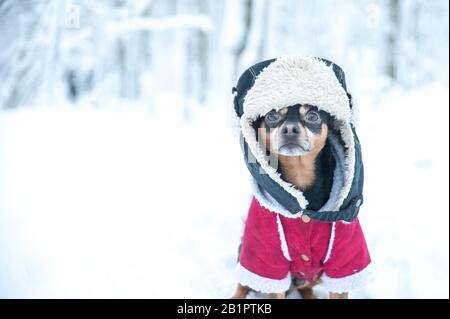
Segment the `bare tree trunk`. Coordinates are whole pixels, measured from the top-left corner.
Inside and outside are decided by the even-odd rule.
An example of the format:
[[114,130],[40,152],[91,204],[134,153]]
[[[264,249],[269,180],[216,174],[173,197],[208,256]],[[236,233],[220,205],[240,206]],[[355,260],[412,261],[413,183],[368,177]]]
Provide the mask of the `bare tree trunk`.
[[119,97],[126,97],[127,95],[127,87],[125,86],[126,80],[126,50],[125,45],[122,38],[118,38],[120,39],[117,39],[117,55],[119,71],[118,78],[118,82],[120,89],[120,93]]
[[386,68],[387,73],[392,80],[397,81],[398,79],[398,70],[397,65],[399,41],[400,23],[400,0],[389,0],[389,28],[387,38],[387,59]]
[[268,27],[269,23],[268,23],[270,15],[269,16],[269,11],[270,1],[268,0],[264,0],[262,11],[262,21],[261,26],[262,30],[259,42],[257,53],[258,61],[263,60],[266,54],[267,48],[267,41]]
[[61,38],[62,19],[64,12],[64,0],[59,2],[53,4],[55,5],[51,8],[52,16],[53,20],[50,27],[50,32],[51,41],[49,42],[47,60],[46,62],[47,68],[46,80],[47,84],[47,103],[51,104],[54,99],[54,89],[56,84],[59,79],[56,77],[60,76],[58,67],[60,38]]
[[[202,104],[205,102],[208,85],[208,81],[209,49],[209,34],[204,31],[200,29],[196,30],[197,52],[198,66],[199,70],[196,72],[199,72],[199,86],[197,91],[197,95],[198,101]],[[201,14],[208,15],[210,12],[207,1],[201,0],[197,0],[198,12]]]
[[253,22],[252,19],[252,14],[253,10],[254,2],[253,0],[244,0],[243,11],[244,9],[244,27],[240,41],[236,48],[235,53],[234,77],[237,77],[239,70],[239,64],[241,57],[247,46],[250,30]]
[[[187,72],[185,84],[185,90],[186,96],[190,97],[194,101],[204,105],[208,88],[209,72],[208,68],[209,64],[209,54],[210,42],[209,33],[202,29],[195,28],[186,30],[186,43],[187,49],[186,68]],[[191,13],[208,16],[210,13],[208,2],[201,0],[191,0],[187,2],[186,1],[184,9],[186,11],[194,11]]]

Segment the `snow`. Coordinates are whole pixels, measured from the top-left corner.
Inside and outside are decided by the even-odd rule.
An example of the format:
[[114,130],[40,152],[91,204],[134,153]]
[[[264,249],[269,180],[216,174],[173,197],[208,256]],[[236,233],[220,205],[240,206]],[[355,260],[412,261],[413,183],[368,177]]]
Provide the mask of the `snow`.
[[[249,200],[242,192],[244,169],[241,165],[240,148],[229,131],[217,129],[215,121],[208,124],[206,114],[197,118],[198,125],[188,126],[170,115],[155,117],[143,108],[136,108],[131,111],[74,107],[38,108],[2,114],[0,122],[0,178],[0,297],[217,297],[227,294],[222,291],[213,292],[210,287],[234,284],[230,272],[235,257],[241,224],[239,216]],[[222,163],[221,154],[234,169],[215,170],[217,163]],[[227,279],[221,274],[230,274]]]
[[[0,113],[0,297],[39,298],[57,297],[190,298],[225,298],[230,297],[236,284],[234,273],[238,244],[250,196],[248,177],[237,138],[233,134],[229,123],[231,104],[194,109],[190,123],[173,111],[180,108],[180,101],[159,99],[156,113],[139,104],[94,108],[86,104],[31,107]],[[358,97],[361,108],[359,133],[362,144],[366,175],[365,202],[360,216],[375,266],[374,280],[367,288],[351,293],[352,298],[449,298],[448,213],[448,87],[436,83],[411,92],[393,89],[379,96],[364,92]],[[319,295],[325,298],[326,292],[318,286]]]
[[448,200],[449,186],[449,151],[448,147],[449,125],[449,102],[448,87],[428,86],[410,93],[394,90],[382,97],[380,101],[371,108],[365,108],[361,113],[361,127],[360,132],[366,171],[364,212],[361,218],[369,239],[369,244],[377,271],[367,296],[378,298],[449,298],[449,204]]

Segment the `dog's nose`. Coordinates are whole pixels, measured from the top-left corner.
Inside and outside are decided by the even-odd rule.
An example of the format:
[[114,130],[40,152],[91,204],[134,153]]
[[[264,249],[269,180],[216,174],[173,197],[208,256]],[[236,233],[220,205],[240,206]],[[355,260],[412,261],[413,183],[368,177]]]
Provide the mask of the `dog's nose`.
[[298,125],[297,125],[294,123],[285,123],[282,130],[282,134],[288,136],[294,136],[299,134],[300,133]]

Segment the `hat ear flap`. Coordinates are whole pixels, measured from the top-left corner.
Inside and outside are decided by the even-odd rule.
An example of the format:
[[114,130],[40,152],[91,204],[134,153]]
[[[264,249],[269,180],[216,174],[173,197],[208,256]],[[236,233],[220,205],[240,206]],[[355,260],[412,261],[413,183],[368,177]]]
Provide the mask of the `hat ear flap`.
[[232,88],[232,94],[234,94],[233,102],[235,111],[239,119],[244,113],[243,107],[244,102],[244,98],[247,93],[253,86],[258,75],[269,65],[277,59],[271,59],[264,61],[260,62],[252,66],[243,72],[239,78],[236,86]]
[[239,110],[238,100],[238,96],[236,87],[233,87],[232,90],[232,94],[234,94],[233,103],[235,112],[238,117],[240,117]]
[[350,109],[353,109],[353,105],[352,96],[351,94],[347,92],[347,95],[349,99],[349,103]]
[[351,123],[355,128],[358,126],[359,122],[359,110],[357,102],[355,100],[351,94],[347,92],[347,95],[349,99],[349,104],[351,111]]

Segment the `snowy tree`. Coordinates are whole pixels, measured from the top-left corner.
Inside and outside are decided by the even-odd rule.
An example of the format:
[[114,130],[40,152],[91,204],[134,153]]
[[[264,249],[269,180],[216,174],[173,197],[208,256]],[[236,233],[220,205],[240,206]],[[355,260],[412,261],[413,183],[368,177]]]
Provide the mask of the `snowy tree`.
[[418,0],[285,0],[281,1],[261,0],[143,0],[139,1],[109,0],[92,1],[82,0],[1,0],[0,5],[0,23],[2,50],[0,54],[0,102],[3,109],[29,104],[54,104],[68,100],[75,102],[86,99],[96,105],[106,105],[111,101],[131,100],[144,102],[151,108],[162,96],[178,98],[180,111],[188,115],[195,105],[215,103],[229,99],[229,89],[243,69],[258,61],[286,54],[305,54],[332,59],[359,78],[378,79],[380,83],[396,84],[410,88],[435,80],[448,81],[448,71],[441,66],[448,65],[448,31],[448,2],[443,0],[430,1]]

